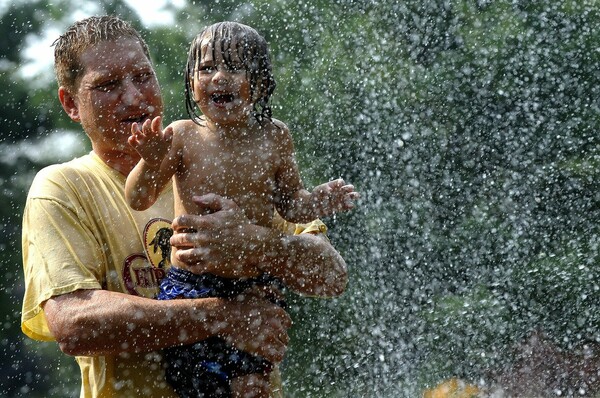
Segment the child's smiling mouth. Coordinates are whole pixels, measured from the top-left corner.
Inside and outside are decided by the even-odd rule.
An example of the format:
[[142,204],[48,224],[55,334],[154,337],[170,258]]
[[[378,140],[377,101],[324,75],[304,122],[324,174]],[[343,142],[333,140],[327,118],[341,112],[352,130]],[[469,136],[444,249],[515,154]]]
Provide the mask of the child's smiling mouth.
[[227,93],[215,93],[211,95],[211,101],[218,105],[225,105],[229,104],[233,102],[235,98],[233,94]]

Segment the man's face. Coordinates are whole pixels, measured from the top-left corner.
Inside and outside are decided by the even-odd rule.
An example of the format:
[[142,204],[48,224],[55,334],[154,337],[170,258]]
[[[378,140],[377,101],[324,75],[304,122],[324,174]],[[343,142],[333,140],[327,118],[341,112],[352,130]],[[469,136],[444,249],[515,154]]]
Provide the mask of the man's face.
[[159,87],[153,67],[145,55],[140,44],[132,38],[123,38],[113,42],[106,40],[87,50],[80,56],[84,71],[74,97],[79,119],[85,131],[91,139],[95,152],[124,152],[135,156],[135,152],[127,142],[133,122],[141,122],[162,114],[163,106]]

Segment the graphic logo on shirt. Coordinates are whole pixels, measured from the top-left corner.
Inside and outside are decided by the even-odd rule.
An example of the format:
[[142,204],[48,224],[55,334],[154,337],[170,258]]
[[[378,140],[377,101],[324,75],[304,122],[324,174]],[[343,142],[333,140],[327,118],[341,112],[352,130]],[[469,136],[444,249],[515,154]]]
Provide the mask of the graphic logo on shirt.
[[144,234],[143,235],[145,250],[151,264],[155,267],[162,269],[167,269],[170,265],[170,254],[171,252],[170,239],[173,234],[173,231],[171,227],[171,222],[164,219],[154,219],[149,221],[144,230]]
[[143,232],[144,247],[145,253],[134,254],[128,257],[125,261],[123,274],[126,287],[129,293],[135,295],[148,297],[152,297],[156,294],[160,281],[165,275],[167,270],[170,265],[170,254],[171,250],[170,239],[173,233],[170,221],[165,219],[157,218],[149,221],[146,225]]

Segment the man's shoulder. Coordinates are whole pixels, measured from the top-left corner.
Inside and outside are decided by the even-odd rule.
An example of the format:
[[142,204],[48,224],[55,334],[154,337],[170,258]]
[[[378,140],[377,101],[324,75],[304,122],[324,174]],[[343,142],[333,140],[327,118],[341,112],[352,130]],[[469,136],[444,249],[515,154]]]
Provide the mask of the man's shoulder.
[[92,155],[88,154],[64,163],[49,165],[40,170],[36,175],[32,183],[30,190],[30,196],[46,194],[56,191],[64,191],[81,184],[88,178],[97,176],[102,166],[99,160],[95,159]]
[[45,179],[62,179],[73,173],[77,173],[78,174],[89,170],[93,170],[99,166],[91,154],[85,155],[63,163],[49,165],[41,169],[36,175],[36,179],[44,178]]

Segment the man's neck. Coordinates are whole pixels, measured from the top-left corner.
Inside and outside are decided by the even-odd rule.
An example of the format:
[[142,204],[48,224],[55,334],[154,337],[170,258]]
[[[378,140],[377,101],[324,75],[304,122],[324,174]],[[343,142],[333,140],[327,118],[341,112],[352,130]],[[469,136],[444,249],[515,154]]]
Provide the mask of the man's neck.
[[108,165],[108,166],[122,174],[123,176],[127,177],[128,175],[138,162],[140,159],[139,155],[135,154],[135,155],[128,153],[120,151],[101,151],[94,149],[94,151],[102,161]]

